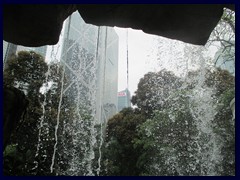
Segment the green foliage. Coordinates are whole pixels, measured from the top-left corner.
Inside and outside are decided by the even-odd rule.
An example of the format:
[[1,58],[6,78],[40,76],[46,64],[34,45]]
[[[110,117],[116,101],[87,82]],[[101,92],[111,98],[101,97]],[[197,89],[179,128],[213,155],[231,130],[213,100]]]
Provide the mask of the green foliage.
[[[47,71],[47,65],[44,61],[44,58],[40,55],[39,55],[34,52],[32,52],[20,51],[17,55],[13,56],[9,59],[7,61],[7,65],[4,71],[4,83],[8,85],[15,85],[19,86],[19,89],[22,90],[30,83],[35,85],[32,91],[40,88],[45,78],[45,74]],[[39,92],[37,92],[35,90],[35,95]]]
[[[29,101],[29,107],[26,115],[25,116],[25,120],[18,132],[15,132],[12,136],[12,143],[16,144],[15,155],[13,159],[9,162],[9,153],[5,154],[4,159],[4,167],[5,171],[11,172],[17,175],[21,175],[27,172],[23,170],[26,165],[27,161],[25,154],[28,151],[28,158],[34,156],[36,146],[37,138],[37,126],[38,122],[37,121],[40,117],[42,112],[41,111],[40,103],[38,98],[39,94],[39,90],[42,85],[45,78],[45,74],[47,70],[47,66],[44,61],[43,57],[33,52],[29,52],[21,51],[17,55],[13,56],[7,61],[7,65],[4,71],[4,75],[3,79],[6,86],[15,86],[26,93]],[[17,157],[21,157],[21,161],[20,166],[23,166],[14,171],[15,167],[14,161]],[[26,150],[30,150],[31,154],[29,156],[29,151]],[[34,161],[32,157],[32,162]],[[33,72],[35,68],[35,72]],[[11,147],[11,143],[9,146]],[[13,162],[13,164],[10,163]]]
[[[138,133],[140,138],[135,141],[135,145],[137,146],[141,145],[144,150],[138,161],[138,163],[141,167],[143,174],[148,175],[188,175],[191,173],[196,175],[197,171],[196,156],[188,156],[188,154],[195,154],[197,150],[194,144],[197,133],[197,128],[188,106],[188,100],[187,95],[180,91],[174,95],[169,101],[171,101],[171,106],[161,111],[155,111],[152,119],[149,119],[139,127]],[[194,173],[190,170],[195,167]],[[191,165],[192,167],[188,167]]]
[[[214,45],[215,46],[219,46],[218,49],[219,49],[217,53],[216,54],[216,58],[215,65],[220,66],[220,67],[226,63],[231,62],[235,65],[235,12],[228,9],[224,9],[223,15],[218,24],[213,31],[208,41],[208,46]],[[236,72],[234,70],[232,73]]]
[[28,173],[24,170],[24,166],[28,164],[26,163],[31,163],[31,162],[34,158],[34,152],[31,152],[31,150],[22,149],[18,149],[21,147],[19,145],[15,144],[10,144],[12,145],[8,145],[5,150],[3,155],[4,159],[4,175],[13,175],[17,176],[28,175]]
[[169,71],[163,70],[161,71],[156,73],[150,72],[144,75],[144,76],[139,82],[137,91],[135,93],[136,95],[132,97],[132,101],[133,105],[137,105],[137,106],[141,111],[141,112],[149,117],[150,117],[154,110],[160,109],[164,107],[165,103],[165,99],[173,92],[177,90],[181,86],[183,82],[171,72]]
[[[198,102],[195,103],[192,99],[196,95],[194,89],[199,87],[199,72],[190,72],[187,78],[191,80],[185,88],[177,88],[182,84],[181,80],[166,72],[156,73],[149,73],[140,81],[136,94],[132,100],[139,109],[125,109],[108,121],[107,132],[103,152],[104,156],[103,160],[105,171],[101,173],[104,175],[140,175],[144,176],[149,175],[173,176],[182,175],[203,175],[208,173],[211,168],[220,175],[234,175],[235,159],[234,123],[231,118],[232,114],[229,104],[232,99],[235,95],[234,89],[235,83],[235,79],[228,71],[217,69],[213,71],[206,70],[204,76],[205,78],[201,88],[209,88],[215,90],[211,97],[216,104],[216,114],[214,118],[210,120],[213,131],[211,135],[203,131],[199,126],[199,122],[192,111],[198,108]],[[215,143],[219,145],[220,151],[220,155],[223,159],[215,162],[215,165],[207,164],[209,156],[208,153],[215,147],[211,140],[212,136],[216,137]],[[167,83],[160,81],[170,76]],[[172,82],[180,83],[176,85],[168,85]],[[159,100],[164,103],[155,105]],[[139,117],[142,121],[136,121]]]
[[108,121],[106,133],[106,137],[103,150],[103,162],[104,166],[102,174],[105,175],[123,175],[134,176],[139,175],[139,170],[136,166],[138,155],[138,151],[134,147],[133,141],[137,136],[137,126],[145,120],[144,116],[140,114],[136,114],[132,108],[125,108]]
[[215,87],[216,89],[216,96],[218,97],[225,93],[225,91],[227,91],[235,87],[235,77],[230,74],[229,71],[220,69],[219,67],[212,72],[208,70],[207,71],[205,79],[205,84],[209,87]]
[[[6,68],[4,71],[4,84],[7,86],[14,86],[23,91],[24,91],[29,101],[29,106],[23,123],[20,129],[11,136],[11,143],[6,149],[7,152],[4,153],[4,172],[8,175],[52,175],[50,172],[50,166],[52,162],[51,158],[53,153],[53,149],[55,142],[54,136],[59,103],[59,99],[61,90],[61,80],[63,75],[62,71],[63,71],[62,67],[56,64],[46,64],[42,56],[37,54],[34,52],[29,52],[21,51],[16,55],[11,57],[7,62]],[[59,148],[61,148],[62,141],[65,140],[66,133],[62,135],[64,119],[73,112],[71,105],[67,98],[63,97],[64,104],[61,108],[59,132]],[[53,83],[51,90],[47,91],[45,95],[40,93],[40,89],[46,82],[46,80]],[[13,157],[7,150],[14,145],[15,148]],[[61,161],[63,157],[62,157],[57,154],[55,159]],[[42,105],[45,102],[44,110],[45,114],[43,114],[43,109]],[[65,112],[65,107],[68,107],[69,111]],[[16,162],[20,163],[19,164],[16,170]],[[38,134],[40,130],[42,134]],[[39,155],[35,156],[37,152]],[[60,167],[63,169],[66,167]]]
[[[182,87],[183,81],[170,72],[163,70],[157,73],[148,73],[140,80],[136,94],[132,100],[133,104],[138,105],[136,109],[128,108],[124,109],[108,121],[102,149],[101,175],[137,176],[142,175],[202,175],[208,171],[207,159],[201,158],[202,154],[213,148],[213,144],[207,144],[211,139],[212,135],[200,131],[198,122],[192,112],[198,106],[190,99],[196,95],[194,89],[199,86],[198,80],[200,72],[189,72],[187,79],[191,80],[186,87]],[[19,131],[13,134],[11,142],[7,147],[4,153],[4,175],[54,175],[67,170],[71,160],[77,157],[79,161],[84,158],[84,150],[92,145],[88,140],[93,130],[88,127],[93,127],[91,112],[87,107],[72,105],[71,100],[63,96],[61,108],[59,112],[59,102],[62,84],[62,78],[66,83],[66,78],[63,73],[63,68],[57,64],[46,65],[42,57],[32,52],[21,52],[9,60],[4,73],[4,84],[8,86],[18,86],[21,90],[26,91],[27,96],[30,101],[30,105],[24,122]],[[209,88],[215,90],[211,97],[216,106],[216,113],[211,122],[212,132],[216,138],[215,142],[219,145],[221,158],[214,170],[220,175],[235,175],[235,124],[229,104],[235,96],[235,78],[226,71],[218,69],[213,71],[205,70],[204,81],[201,88]],[[50,173],[50,168],[55,140],[55,128],[57,121],[60,112],[58,136],[58,148],[64,153],[56,153],[57,164],[54,168],[54,173]],[[44,94],[40,94],[40,89],[46,81],[52,83],[52,88]],[[98,168],[99,148],[94,146],[95,157],[93,167]],[[80,174],[84,174],[85,165],[81,164],[78,170]],[[103,127],[98,126],[94,127],[99,133]],[[100,144],[100,138],[98,133],[96,144]],[[69,151],[74,145],[77,150]],[[42,102],[45,102],[44,107],[44,115]],[[38,148],[38,155],[35,154]],[[77,119],[81,122],[76,123]],[[19,73],[21,76],[15,75]],[[81,128],[81,132],[77,131]]]
[[232,112],[230,108],[230,104],[231,100],[235,97],[235,90],[236,89],[232,88],[230,89],[226,89],[225,92],[220,95],[217,110],[218,108],[218,112],[215,117],[214,122],[215,126],[214,127],[214,132],[220,136],[221,143],[224,144],[221,149],[223,159],[222,162],[221,167],[223,168],[219,168],[220,175],[226,176],[227,175],[235,175],[235,119],[232,118]]
[[5,159],[5,163],[7,167],[8,168],[4,168],[4,174],[6,175],[10,175],[12,172],[14,168],[16,172],[18,172],[20,168],[21,170],[21,165],[22,161],[23,161],[21,156],[16,156],[17,152],[17,148],[16,145],[9,145],[11,146],[7,146],[5,150],[3,155]]

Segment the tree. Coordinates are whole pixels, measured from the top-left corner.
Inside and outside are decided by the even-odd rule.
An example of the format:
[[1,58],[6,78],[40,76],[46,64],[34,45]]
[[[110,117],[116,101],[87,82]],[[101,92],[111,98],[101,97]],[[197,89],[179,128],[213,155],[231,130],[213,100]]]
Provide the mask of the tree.
[[[184,81],[176,77],[170,72],[148,73],[140,82],[133,101],[139,106],[135,109],[125,109],[110,119],[107,125],[107,138],[106,136],[103,152],[103,163],[105,170],[101,174],[108,175],[213,175],[234,175],[235,159],[234,122],[229,104],[234,95],[235,89],[235,78],[227,70],[215,69],[205,69],[203,73],[200,70],[189,72]],[[160,100],[164,102],[160,105],[153,104]],[[170,82],[177,82],[174,86]],[[165,83],[162,79],[166,79]]]
[[[38,120],[41,116],[41,107],[39,99],[39,90],[43,83],[45,78],[45,74],[47,71],[47,66],[44,61],[43,57],[33,52],[25,52],[23,51],[13,56],[7,61],[7,65],[4,71],[4,76],[3,78],[5,86],[14,86],[23,91],[27,97],[29,101],[29,108],[25,117],[25,120],[18,132],[19,133],[13,134],[12,141],[13,145],[9,145],[15,147],[15,157],[23,157],[20,159],[24,162],[19,162],[24,164],[28,161],[33,161],[36,146],[37,138],[37,132]],[[8,149],[5,154],[4,161],[5,159],[4,167],[10,163],[7,163],[8,157]],[[22,169],[19,169],[19,171],[15,171],[16,175],[20,175]],[[7,174],[12,173],[12,169],[8,169],[8,172],[5,171]],[[25,153],[29,156],[26,158]],[[12,162],[17,163],[16,160]],[[17,143],[20,145],[15,146]],[[29,141],[25,141],[26,138]],[[20,167],[23,168],[23,166]]]
[[[152,117],[138,127],[138,132],[139,138],[135,139],[135,146],[142,150],[142,154],[138,157],[138,164],[142,170],[142,175],[207,175],[211,174],[224,175],[234,175],[235,163],[234,158],[235,154],[234,127],[234,122],[231,118],[232,114],[231,110],[229,106],[231,100],[234,96],[234,78],[228,71],[218,69],[214,71],[207,70],[204,83],[200,87],[196,81],[198,72],[191,72],[189,78],[194,81],[185,89],[173,92],[166,101],[166,107],[154,111]],[[199,98],[197,92],[201,91],[205,92],[204,97],[199,92]],[[210,116],[207,115],[211,110],[204,107],[213,108]],[[211,103],[210,107],[205,103]],[[208,88],[211,93],[208,95]],[[216,106],[216,114],[214,114]],[[215,107],[211,105],[213,103]]]
[[106,137],[104,145],[103,154],[103,163],[104,169],[102,173],[104,175],[111,175],[130,176],[134,176],[139,175],[141,170],[136,167],[136,163],[139,155],[139,150],[134,148],[133,140],[137,137],[137,132],[136,130],[138,125],[145,121],[145,117],[140,114],[138,114],[131,108],[125,108],[108,121],[106,133]]
[[[61,92],[61,82],[63,75],[61,66],[56,64],[51,64],[47,65],[42,56],[32,51],[30,52],[22,51],[7,61],[7,65],[4,71],[4,84],[7,86],[14,86],[23,91],[29,100],[29,107],[23,123],[19,130],[13,134],[11,143],[4,153],[4,174],[9,175],[13,174],[16,175],[50,175],[50,167],[52,160],[53,149],[55,142],[54,136],[57,117],[58,113],[59,99]],[[63,123],[67,115],[71,115],[72,110],[71,105],[67,98],[63,96],[64,105],[60,107],[62,108],[59,128],[59,132],[63,132]],[[59,135],[59,147],[66,138],[67,134],[58,133]],[[57,154],[56,159],[60,162],[63,157]],[[64,109],[68,107],[69,111],[67,113]],[[18,166],[17,172],[14,166]]]
[[189,108],[188,95],[187,97],[188,92],[183,90],[177,92],[172,96],[168,100],[171,105],[161,110],[155,110],[152,118],[148,120],[140,126],[138,132],[140,138],[135,141],[135,146],[143,146],[144,152],[140,157],[138,162],[142,167],[142,173],[146,175],[159,175],[163,176],[170,175],[198,175],[199,171],[196,154],[197,150],[197,144],[195,143],[198,132],[196,124]]
[[215,65],[220,67],[224,64],[231,61],[234,65],[235,67],[235,12],[230,10],[231,9],[224,9],[224,12],[218,24],[213,31],[208,41],[207,47],[213,45],[218,47],[219,49],[216,55],[215,61]]
[[144,75],[144,76],[139,82],[137,91],[134,93],[137,94],[133,96],[131,102],[132,100],[133,105],[137,105],[137,106],[141,111],[142,113],[146,115],[151,116],[154,110],[163,108],[167,99],[171,93],[172,93],[181,87],[182,83],[183,83],[180,78],[176,77],[172,72],[164,70],[160,70],[162,71],[156,73],[150,72]]

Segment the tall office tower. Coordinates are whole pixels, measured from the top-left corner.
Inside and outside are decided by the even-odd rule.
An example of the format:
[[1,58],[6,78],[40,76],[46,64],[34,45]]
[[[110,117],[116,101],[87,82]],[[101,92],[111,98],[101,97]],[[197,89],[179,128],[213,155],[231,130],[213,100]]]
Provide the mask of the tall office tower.
[[10,58],[10,56],[16,53],[17,49],[17,45],[10,43],[9,43],[5,41],[3,41],[3,70],[5,67],[5,65],[8,58]]
[[97,123],[104,122],[106,123],[109,118],[117,112],[117,100],[118,70],[118,36],[112,27],[100,27],[88,24],[86,24],[77,11],[75,12],[64,22],[63,44],[63,48],[61,58],[61,62],[65,67],[65,73],[67,77],[67,81],[64,86],[64,95],[67,95],[71,100],[77,104],[80,109],[91,109],[91,112],[96,119]]
[[130,107],[131,105],[131,100],[130,102],[131,98],[130,91],[126,88],[125,90],[118,92],[118,112],[119,112],[124,108]]
[[5,64],[7,60],[11,55],[15,54],[20,51],[33,51],[43,56],[44,57],[46,56],[47,46],[35,47],[27,47],[19,45],[17,45],[3,41],[3,68],[5,68]]
[[[62,79],[62,91],[61,96],[67,99],[71,104],[71,110],[68,117],[64,117],[64,132],[72,134],[73,144],[64,144],[64,149],[60,153],[69,158],[68,163],[68,169],[60,173],[63,175],[88,175],[99,174],[101,165],[98,164],[99,168],[93,168],[93,160],[100,159],[101,155],[98,151],[100,151],[103,141],[106,124],[108,119],[117,112],[118,66],[118,37],[113,28],[109,27],[100,27],[86,24],[81,17],[78,12],[74,12],[64,23],[64,28],[62,32],[62,46],[60,62],[61,62],[66,79]],[[63,109],[63,111],[68,110],[68,107]]]
[[3,41],[3,60],[4,62],[7,51],[8,45],[9,43],[5,41]]
[[[50,170],[59,175],[90,175],[99,174],[101,166],[100,162],[101,158],[101,147],[103,143],[104,130],[107,120],[117,112],[118,66],[118,37],[113,28],[109,27],[100,27],[86,24],[81,17],[78,12],[74,12],[64,23],[60,40],[56,46],[48,46],[46,56],[49,64],[57,62],[57,65],[61,64],[62,66],[58,66],[57,72],[49,66],[48,71],[45,75],[56,75],[56,78],[46,76],[46,86],[52,82],[50,94],[54,94],[54,83],[57,83],[57,87],[60,87],[60,93],[56,94],[57,96],[45,95],[43,106],[43,115],[41,119],[41,123],[52,128],[50,121],[57,124],[54,127],[55,135],[50,137],[55,141],[53,149],[49,148],[49,143],[43,144],[44,139],[50,138],[49,128],[46,134],[41,133],[39,129],[39,143],[41,140],[39,154],[45,155],[49,149],[53,153]],[[49,119],[45,110],[45,100],[51,104],[53,102],[58,104],[58,110],[50,109],[51,113],[57,115],[55,119]],[[62,69],[64,76],[58,76],[60,73]],[[60,61],[56,61],[55,57],[59,57]],[[47,92],[47,87],[42,86]],[[44,149],[46,144],[48,148]],[[92,162],[98,162],[97,165]]]

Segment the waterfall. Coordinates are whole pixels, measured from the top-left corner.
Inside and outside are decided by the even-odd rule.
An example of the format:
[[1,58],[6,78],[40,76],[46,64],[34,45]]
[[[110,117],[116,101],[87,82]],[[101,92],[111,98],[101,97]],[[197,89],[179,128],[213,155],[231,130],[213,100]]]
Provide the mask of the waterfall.
[[[159,44],[160,57],[159,69],[165,68],[171,70],[175,67],[167,64],[164,66],[163,62],[164,56],[162,55],[163,49],[170,48],[169,63],[174,62],[176,68],[174,73],[180,77],[182,81],[182,86],[177,88],[179,92],[170,93],[165,99],[171,106],[156,111],[152,119],[147,121],[146,126],[152,130],[145,129],[146,137],[151,136],[155,142],[152,148],[156,151],[153,160],[147,164],[148,168],[146,168],[149,173],[155,175],[203,175],[212,176],[221,174],[224,170],[223,160],[225,157],[223,150],[227,140],[219,133],[220,129],[229,136],[226,131],[225,127],[217,127],[222,126],[219,121],[219,109],[222,105],[220,102],[218,81],[210,76],[217,70],[213,69],[206,47],[193,46],[186,44],[183,48],[185,53],[181,53],[179,49],[173,49],[178,44],[182,45],[177,42],[169,42],[169,46],[163,47]],[[187,119],[179,118],[179,112]],[[157,124],[153,126],[149,125],[150,121]],[[229,122],[224,122],[232,125],[232,121],[228,119]],[[234,106],[229,102],[232,110]],[[229,156],[232,156],[231,151],[229,151]],[[188,129],[190,125],[191,129]],[[163,131],[164,133],[158,131]]]
[[[47,85],[49,77],[51,71],[50,70],[50,66],[48,63],[48,68],[46,73],[45,74],[45,84],[43,84],[43,88],[46,90],[43,90],[44,99],[42,103],[41,102],[42,112],[42,116],[40,118],[39,128],[38,137],[37,149],[36,151],[35,158],[37,158],[39,156],[39,152],[40,148],[43,148],[42,141],[41,139],[43,135],[42,132],[44,127],[44,123],[48,126],[48,124],[44,122],[45,119],[45,107],[47,102],[47,98],[46,94],[47,90],[45,89]],[[38,168],[38,163],[40,163],[36,160],[34,162],[35,166],[32,169],[33,171]],[[46,129],[48,132],[48,128],[47,126]],[[46,156],[45,157],[47,156],[43,154],[42,156]],[[33,59],[33,56],[32,57]]]
[[[33,82],[28,83],[35,90],[40,88],[40,92],[30,92],[31,102],[37,107],[30,107],[29,117],[20,136],[7,148],[11,159],[14,151],[17,155],[13,164],[7,158],[4,168],[12,170],[9,174],[14,173],[15,163],[23,164],[20,169],[16,168],[16,172],[22,175],[67,176],[136,175],[177,176],[209,176],[234,174],[235,160],[235,140],[235,100],[233,91],[235,84],[231,84],[234,78],[230,77],[227,72],[214,68],[212,64],[213,58],[206,52],[208,47],[196,46],[165,38],[152,36],[153,48],[147,58],[150,68],[154,71],[144,74],[138,85],[135,98],[136,106],[117,113],[117,96],[118,40],[110,27],[93,26],[84,22],[76,11],[64,23],[64,27],[61,33],[62,38],[56,46],[51,46],[51,54],[45,62],[38,66],[29,65],[29,69],[34,67],[32,72],[37,74],[36,70],[38,67],[41,72],[33,78],[28,75]],[[127,88],[134,75],[132,67],[134,59],[132,55],[136,54],[133,50],[131,33],[127,32],[126,43],[127,67],[124,74],[127,78]],[[140,55],[145,47],[136,52]],[[31,143],[26,142],[25,137],[30,139]],[[29,57],[28,53],[23,53],[24,56]],[[23,74],[20,67],[18,71]],[[136,56],[138,61],[140,56]]]
[[[60,115],[61,108],[63,93],[63,88],[64,80],[64,76],[62,76],[61,83],[61,92],[59,102],[58,108],[57,119],[57,123],[55,127],[55,134],[54,132],[55,138],[54,151],[52,157],[52,163],[50,167],[50,170],[52,174],[53,172],[53,168],[55,161],[55,156],[57,148],[58,140],[58,134],[57,136],[58,132],[59,123]],[[63,70],[63,75],[64,73],[64,68]]]
[[[101,166],[101,148],[103,141],[103,134],[102,123],[107,121],[103,117],[104,112],[102,108],[104,103],[103,99],[105,95],[105,72],[107,47],[107,29],[105,32],[106,27],[94,27],[89,25],[85,30],[85,33],[88,33],[89,29],[94,29],[95,32],[93,41],[95,49],[94,48],[94,53],[89,52],[89,48],[84,45],[84,38],[89,38],[82,36],[76,40],[72,40],[69,34],[67,39],[66,38],[65,52],[63,52],[63,59],[62,63],[65,69],[65,76],[68,78],[63,88],[63,92],[61,96],[72,99],[71,103],[73,107],[72,117],[67,117],[66,124],[69,128],[64,128],[64,132],[67,134],[71,134],[71,146],[66,140],[64,147],[64,152],[57,152],[68,157],[68,169],[60,171],[60,174],[69,175],[84,175],[91,176],[100,174]],[[69,20],[67,35],[69,33],[71,21]],[[100,138],[98,144],[97,136],[99,132]],[[99,124],[101,129],[99,130],[95,127]],[[97,160],[97,168],[94,162],[95,158]],[[96,157],[96,149],[98,149],[98,157]]]

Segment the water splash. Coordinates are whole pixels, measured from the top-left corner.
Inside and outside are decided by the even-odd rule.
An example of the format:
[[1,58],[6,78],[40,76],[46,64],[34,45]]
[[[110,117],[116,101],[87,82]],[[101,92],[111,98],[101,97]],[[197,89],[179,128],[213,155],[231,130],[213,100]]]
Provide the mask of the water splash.
[[58,131],[60,116],[62,101],[63,96],[63,92],[64,76],[65,68],[63,68],[63,73],[61,81],[61,92],[59,101],[58,110],[57,119],[57,123],[55,127],[55,134],[54,132],[55,138],[54,151],[52,157],[52,163],[50,167],[50,170],[52,174],[53,172],[53,168],[55,160],[56,150],[57,152],[58,136]]
[[[68,133],[71,134],[71,145],[66,141],[62,146],[64,147],[64,151],[58,152],[68,157],[68,168],[59,174],[75,176],[77,175],[92,176],[95,174],[99,175],[101,167],[100,160],[101,162],[101,141],[98,147],[96,136],[97,136],[97,132],[96,125],[102,122],[102,110],[97,109],[98,105],[102,106],[102,93],[104,92],[103,87],[105,83],[104,74],[105,70],[101,69],[106,55],[106,50],[107,42],[103,43],[102,38],[106,37],[103,33],[105,27],[97,27],[99,28],[89,26],[90,27],[85,27],[86,33],[94,28],[94,32],[98,32],[95,37],[95,58],[92,53],[87,47],[83,45],[84,38],[88,38],[88,36],[81,36],[77,39],[73,41],[69,38],[65,41],[68,42],[62,57],[62,64],[65,68],[65,74],[67,78],[69,78],[63,88],[63,95],[72,100],[73,110],[74,108],[73,114],[64,121],[64,126],[70,128],[64,128],[64,133]],[[96,169],[93,161],[98,157],[98,168]],[[98,150],[100,156],[96,157],[96,147]],[[99,98],[99,93],[101,94]]]
[[[162,127],[165,134],[160,133],[155,124],[152,128],[155,130],[149,129],[145,129],[146,136],[151,136],[156,141],[153,148],[157,151],[156,155],[148,165],[147,171],[153,175],[219,175],[222,167],[223,155],[222,150],[224,145],[222,137],[216,133],[216,115],[219,113],[217,109],[219,105],[218,102],[219,97],[216,96],[217,91],[215,85],[208,86],[207,82],[208,74],[213,72],[212,66],[213,66],[211,58],[206,52],[207,51],[205,47],[197,46],[193,46],[186,44],[183,48],[185,53],[181,54],[176,53],[175,46],[164,52],[160,43],[159,48],[159,54],[162,58],[167,53],[169,58],[166,62],[171,64],[174,58],[181,60],[177,62],[176,71],[174,67],[168,68],[169,64],[167,64],[167,70],[173,70],[181,78],[183,82],[181,87],[177,89],[180,91],[171,93],[169,97],[164,97],[166,102],[170,100],[170,106],[156,113],[152,121],[158,124]],[[182,130],[189,128],[190,125],[191,130],[183,131]],[[162,69],[165,64],[161,64],[159,68]],[[179,117],[179,113],[185,116],[180,118]],[[164,60],[159,58],[159,64]],[[182,138],[187,141],[179,142]],[[169,119],[167,121],[161,122],[165,119]],[[179,128],[183,126],[183,129]]]
[[222,145],[218,139],[217,135],[213,132],[213,121],[217,112],[216,107],[217,109],[217,103],[215,95],[215,91],[214,87],[207,87],[205,83],[206,75],[206,67],[205,58],[201,56],[203,54],[199,52],[200,58],[200,72],[197,77],[198,81],[196,87],[193,89],[192,96],[190,96],[190,107],[191,113],[195,120],[197,125],[198,133],[197,137],[195,137],[196,141],[198,145],[198,152],[197,156],[200,162],[201,166],[201,175],[217,175],[216,167],[221,159],[221,149]]
[[[39,128],[37,129],[39,129],[38,138],[37,149],[35,155],[35,159],[39,156],[39,152],[42,145],[43,146],[41,138],[42,138],[43,134],[43,128],[46,123],[44,120],[45,120],[46,112],[45,105],[46,107],[47,101],[47,97],[46,95],[47,91],[43,91],[42,93],[44,97],[43,102],[41,104],[42,112],[42,116],[40,118]],[[48,68],[46,73],[45,74],[45,83],[47,84],[49,80],[49,76],[51,71],[50,68],[50,64],[48,64]],[[34,162],[35,166],[31,169],[33,170],[36,170],[38,167],[39,162],[36,159]],[[46,160],[47,156],[43,154],[42,156],[45,157]],[[48,132],[48,130],[47,126],[45,130],[47,130]],[[34,60],[33,58],[33,54],[32,57],[33,61]],[[44,84],[43,85],[44,87]],[[41,88],[40,89],[41,91]]]
[[[102,113],[100,123],[100,142],[98,150],[99,154],[98,163],[98,167],[96,171],[98,176],[100,175],[101,167],[101,162],[102,154],[101,150],[103,143],[103,124],[106,123],[106,117],[103,116],[105,113],[103,106],[103,104],[101,101],[101,106],[100,108]],[[103,84],[102,93],[102,97],[105,97],[105,85],[106,73],[106,69],[107,53],[107,46],[108,30],[106,26],[105,28],[105,35],[104,52],[104,61],[103,78]]]

